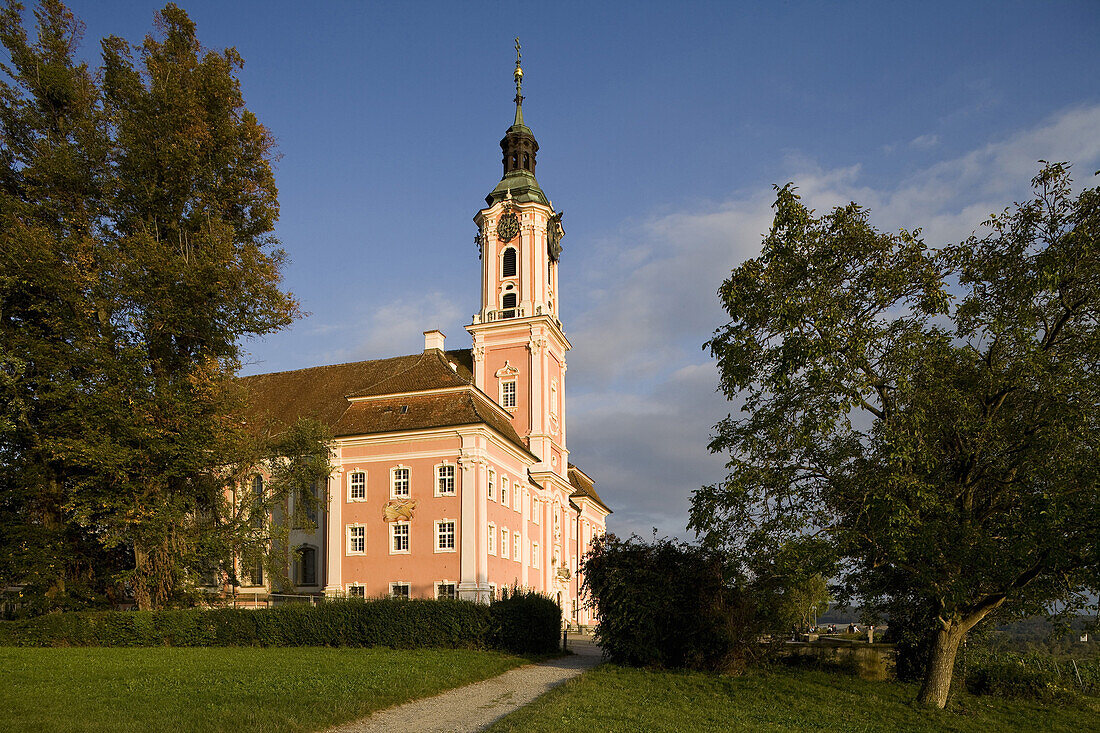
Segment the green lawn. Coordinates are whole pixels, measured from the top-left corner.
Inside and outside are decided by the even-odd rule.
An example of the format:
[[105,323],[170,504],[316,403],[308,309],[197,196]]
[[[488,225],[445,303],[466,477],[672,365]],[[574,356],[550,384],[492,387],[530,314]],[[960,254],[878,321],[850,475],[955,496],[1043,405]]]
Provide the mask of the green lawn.
[[0,731],[234,731],[311,731],[356,718],[391,705],[497,675],[527,660],[495,652],[329,648],[28,648],[0,647]]
[[603,665],[557,688],[530,705],[502,719],[489,731],[632,731],[884,731],[953,731],[983,733],[1010,731],[1093,731],[1100,727],[1100,701],[1091,698],[1091,706],[1061,707],[983,697],[962,696],[945,711],[925,711],[913,706],[917,688],[892,682],[867,682],[851,676],[813,670],[782,670],[733,678],[699,673],[650,671]]

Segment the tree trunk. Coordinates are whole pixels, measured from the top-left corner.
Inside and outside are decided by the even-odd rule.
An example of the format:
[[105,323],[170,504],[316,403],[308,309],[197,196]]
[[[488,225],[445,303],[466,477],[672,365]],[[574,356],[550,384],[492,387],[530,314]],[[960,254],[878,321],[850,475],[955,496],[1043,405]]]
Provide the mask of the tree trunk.
[[148,554],[139,542],[135,540],[133,550],[135,562],[135,567],[132,577],[132,590],[134,599],[140,611],[151,610],[152,606],[148,582]]
[[945,707],[950,689],[955,659],[960,644],[966,632],[957,622],[952,622],[948,627],[939,629],[936,633],[923,683],[917,699],[918,703],[929,706],[934,706],[941,709]]

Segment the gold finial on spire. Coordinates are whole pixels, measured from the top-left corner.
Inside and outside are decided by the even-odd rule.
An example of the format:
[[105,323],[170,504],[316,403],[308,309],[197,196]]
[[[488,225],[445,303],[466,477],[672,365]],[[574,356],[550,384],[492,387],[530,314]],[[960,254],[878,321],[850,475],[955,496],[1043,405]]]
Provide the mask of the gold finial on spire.
[[520,65],[521,61],[521,46],[518,36],[515,39],[515,46],[517,54],[514,75],[518,97],[520,94],[523,71]]
[[522,102],[524,98],[521,92],[521,87],[523,71],[520,65],[521,59],[521,45],[517,36],[515,39],[515,46],[517,54],[514,76],[516,88],[516,96],[514,100],[516,104],[516,112],[514,125],[523,126]]

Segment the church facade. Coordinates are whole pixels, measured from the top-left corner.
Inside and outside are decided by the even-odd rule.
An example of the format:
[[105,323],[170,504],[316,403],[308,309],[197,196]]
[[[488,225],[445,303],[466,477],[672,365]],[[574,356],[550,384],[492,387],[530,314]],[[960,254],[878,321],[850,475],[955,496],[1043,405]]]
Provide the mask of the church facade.
[[[523,119],[522,70],[516,61],[516,118],[501,142],[504,175],[474,218],[481,263],[480,309],[466,329],[472,337],[472,348],[448,350],[441,331],[425,331],[423,352],[405,356],[252,376],[241,380],[250,396],[249,419],[289,423],[301,416],[325,422],[334,436],[327,509],[319,513],[316,532],[292,532],[293,580],[297,592],[340,596],[436,598],[454,597],[484,602],[513,588],[532,589],[555,598],[572,624],[595,623],[582,601],[578,564],[592,539],[604,532],[609,509],[596,492],[591,478],[568,460],[565,393],[566,353],[571,347],[558,316],[562,220],[534,177],[538,144]],[[267,589],[261,571],[243,574],[256,591]],[[262,491],[264,477],[257,475],[252,490]]]

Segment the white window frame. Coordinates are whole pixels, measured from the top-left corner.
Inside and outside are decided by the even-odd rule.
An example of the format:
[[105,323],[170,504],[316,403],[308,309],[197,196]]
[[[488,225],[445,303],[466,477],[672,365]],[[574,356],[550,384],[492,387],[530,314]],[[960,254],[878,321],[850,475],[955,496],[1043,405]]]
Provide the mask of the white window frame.
[[535,569],[539,568],[539,544],[536,542],[532,542],[531,548],[531,559],[530,563],[531,567]]
[[487,479],[487,498],[491,501],[495,501],[495,485],[496,473],[493,469],[489,469]]
[[[346,586],[346,593],[348,598],[366,598],[365,589],[365,585],[361,583],[348,583]],[[361,590],[361,593],[355,593],[355,589]]]
[[509,484],[509,480],[507,477],[501,476],[500,499],[500,503],[507,508],[508,504]]
[[[345,548],[347,556],[360,556],[366,554],[366,526],[362,524],[348,524],[346,527],[346,546]],[[362,549],[357,550],[353,549],[353,530],[362,530]]]
[[533,496],[531,502],[531,521],[535,524],[540,524],[541,503],[537,498]]
[[522,549],[523,545],[522,540],[522,535],[518,531],[513,534],[513,559],[518,562],[522,562]]
[[[367,472],[356,468],[348,473],[348,477],[347,498],[348,502],[363,502],[367,501]],[[362,485],[363,497],[354,497],[355,481],[355,476],[362,476]]]
[[[388,584],[389,592],[389,597],[394,598],[411,599],[411,582],[400,580],[391,582]],[[398,586],[404,586],[407,590],[407,595],[404,594],[400,595],[395,594],[394,589]]]
[[510,531],[505,527],[501,527],[500,548],[500,557],[504,559],[509,559],[510,543]]
[[[455,464],[444,461],[444,462],[435,466],[435,491],[434,495],[437,497],[446,496],[457,496],[457,468]],[[450,490],[444,490],[442,486],[444,482],[444,469],[450,469]]]
[[[409,521],[395,521],[390,524],[390,554],[409,554],[411,547],[411,527]],[[405,548],[399,550],[396,546],[398,537],[403,535]],[[399,534],[397,530],[400,527],[405,528],[403,533]]]
[[[411,495],[411,467],[400,464],[390,469],[390,497],[394,499],[409,498]],[[397,475],[399,471],[405,471],[405,493],[397,493]]]
[[[453,553],[457,552],[457,521],[453,519],[446,518],[435,521],[435,553]],[[443,547],[441,541],[443,537],[442,524],[451,524],[451,548]]]
[[488,533],[487,554],[496,556],[496,525],[491,522],[488,525]]
[[[500,403],[501,407],[507,410],[515,410],[517,406],[518,394],[517,380],[514,378],[500,380]],[[506,389],[508,385],[512,386],[510,390]]]
[[[434,596],[436,600],[449,600],[458,598],[458,583],[451,580],[442,580],[434,583]],[[445,599],[440,599],[440,588],[445,585],[453,586],[454,594],[453,596],[449,596]]]
[[513,486],[513,497],[512,508],[519,513],[522,509],[522,492],[518,483]]

